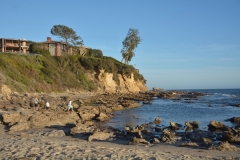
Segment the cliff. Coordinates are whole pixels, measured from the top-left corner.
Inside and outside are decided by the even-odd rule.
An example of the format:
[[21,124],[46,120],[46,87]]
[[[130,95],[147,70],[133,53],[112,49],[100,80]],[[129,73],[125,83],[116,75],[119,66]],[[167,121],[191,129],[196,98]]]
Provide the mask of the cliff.
[[142,91],[147,91],[148,89],[145,84],[146,81],[136,68],[130,65],[126,65],[110,57],[104,57],[98,58],[94,57],[74,56],[68,56],[56,57],[36,55],[27,55],[3,54],[0,53],[0,94],[9,94],[14,91],[19,92],[53,92],[76,91],[82,91],[84,90],[98,92],[114,92],[129,93],[127,92],[136,93]]
[[117,74],[117,75],[119,83],[118,85],[117,82],[113,80],[113,73],[105,73],[104,70],[101,70],[99,75],[98,76],[99,83],[103,86],[103,90],[107,92],[118,92],[125,93],[129,92],[136,93],[142,91],[147,91],[148,89],[144,83],[140,80],[134,80],[134,75],[132,72],[130,77],[125,76],[127,75]]

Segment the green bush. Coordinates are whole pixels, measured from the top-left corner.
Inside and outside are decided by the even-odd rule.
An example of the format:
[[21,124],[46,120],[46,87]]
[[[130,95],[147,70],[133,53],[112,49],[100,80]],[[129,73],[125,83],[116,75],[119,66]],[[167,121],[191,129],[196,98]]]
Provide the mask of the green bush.
[[29,49],[30,53],[35,53],[40,54],[44,56],[50,56],[51,55],[49,51],[43,48],[42,44],[32,43],[31,45],[30,43]]

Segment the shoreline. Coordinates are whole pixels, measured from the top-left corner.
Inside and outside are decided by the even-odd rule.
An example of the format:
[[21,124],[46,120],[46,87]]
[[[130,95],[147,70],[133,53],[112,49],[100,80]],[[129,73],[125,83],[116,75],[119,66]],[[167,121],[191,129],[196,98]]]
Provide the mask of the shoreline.
[[[90,141],[86,138],[97,131],[105,132],[103,128],[99,127],[99,125],[90,125],[79,121],[75,126],[84,127],[93,127],[89,130],[85,130],[84,132],[88,132],[92,129],[92,133],[82,134],[82,131],[78,129],[76,133],[62,132],[66,126],[60,126],[40,128],[31,128],[20,131],[8,131],[5,125],[1,124],[0,127],[0,132],[1,136],[0,143],[3,145],[0,148],[0,158],[3,159],[240,159],[239,150],[233,151],[227,151],[209,150],[200,146],[180,146],[184,141],[182,138],[173,142],[165,143],[161,142],[148,144],[140,143],[129,145],[129,140],[131,137],[124,138],[120,133],[114,133],[119,136],[109,137],[103,140],[102,139]],[[101,103],[105,103],[106,99],[114,99],[114,97],[107,95],[105,100],[100,95],[88,93],[77,95],[79,93],[72,93],[72,95],[68,93],[63,93],[59,95],[53,94],[54,95],[48,94],[49,95],[59,97],[65,97],[71,95],[71,99],[74,98],[88,101],[90,99],[96,98],[100,98],[96,102],[101,98]],[[28,108],[28,112],[45,114],[45,112],[39,111],[33,112]],[[64,112],[64,114],[71,115],[75,113]],[[20,110],[8,110],[14,113]],[[19,112],[23,112],[27,113],[27,110],[22,110]],[[56,114],[60,111],[50,111]],[[137,98],[144,100],[141,96]],[[111,112],[105,112],[103,113],[111,114]],[[135,99],[128,96],[128,99]],[[1,108],[1,114],[5,113],[2,112],[3,108]],[[6,100],[7,103],[10,100]],[[38,114],[34,115],[38,117]],[[149,96],[146,100],[148,101]],[[102,109],[107,110],[108,108]]]

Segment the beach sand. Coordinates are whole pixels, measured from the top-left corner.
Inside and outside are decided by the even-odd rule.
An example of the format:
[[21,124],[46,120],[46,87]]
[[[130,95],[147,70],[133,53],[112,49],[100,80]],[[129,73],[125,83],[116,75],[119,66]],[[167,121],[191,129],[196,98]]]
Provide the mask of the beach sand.
[[225,152],[214,150],[207,150],[196,147],[189,148],[187,147],[179,147],[178,144],[166,144],[164,143],[154,144],[150,146],[148,145],[128,145],[128,142],[120,141],[116,139],[112,139],[111,141],[95,141],[89,142],[86,140],[70,137],[72,136],[56,137],[50,137],[40,136],[39,132],[40,133],[50,129],[32,129],[27,131],[17,132],[6,132],[3,125],[1,125],[0,134],[0,159],[7,159],[5,160],[14,159],[36,159],[40,160],[51,159],[103,159],[136,159],[134,160],[147,159],[157,160],[166,159],[170,160],[177,159],[189,159],[193,160],[204,159],[240,159],[240,152],[232,151],[225,151]]

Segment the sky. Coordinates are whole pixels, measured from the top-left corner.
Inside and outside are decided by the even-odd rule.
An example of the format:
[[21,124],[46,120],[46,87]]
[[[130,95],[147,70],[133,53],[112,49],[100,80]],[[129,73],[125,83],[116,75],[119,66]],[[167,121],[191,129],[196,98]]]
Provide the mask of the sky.
[[60,0],[0,0],[1,8],[0,38],[15,38],[24,39],[40,42],[45,41],[47,37],[52,37],[53,40],[60,40],[59,37],[51,35],[50,31],[53,26],[59,24],[67,26],[73,29],[84,41],[84,46],[102,50],[104,55],[112,57],[120,61],[122,60],[121,50],[123,47],[122,42],[125,38],[130,28],[138,29],[142,41],[135,50],[135,55],[129,63],[139,70],[147,81],[146,84],[150,91],[155,86],[166,90],[171,89],[225,89],[240,88],[240,0],[234,0],[172,0],[70,0],[66,1]]

